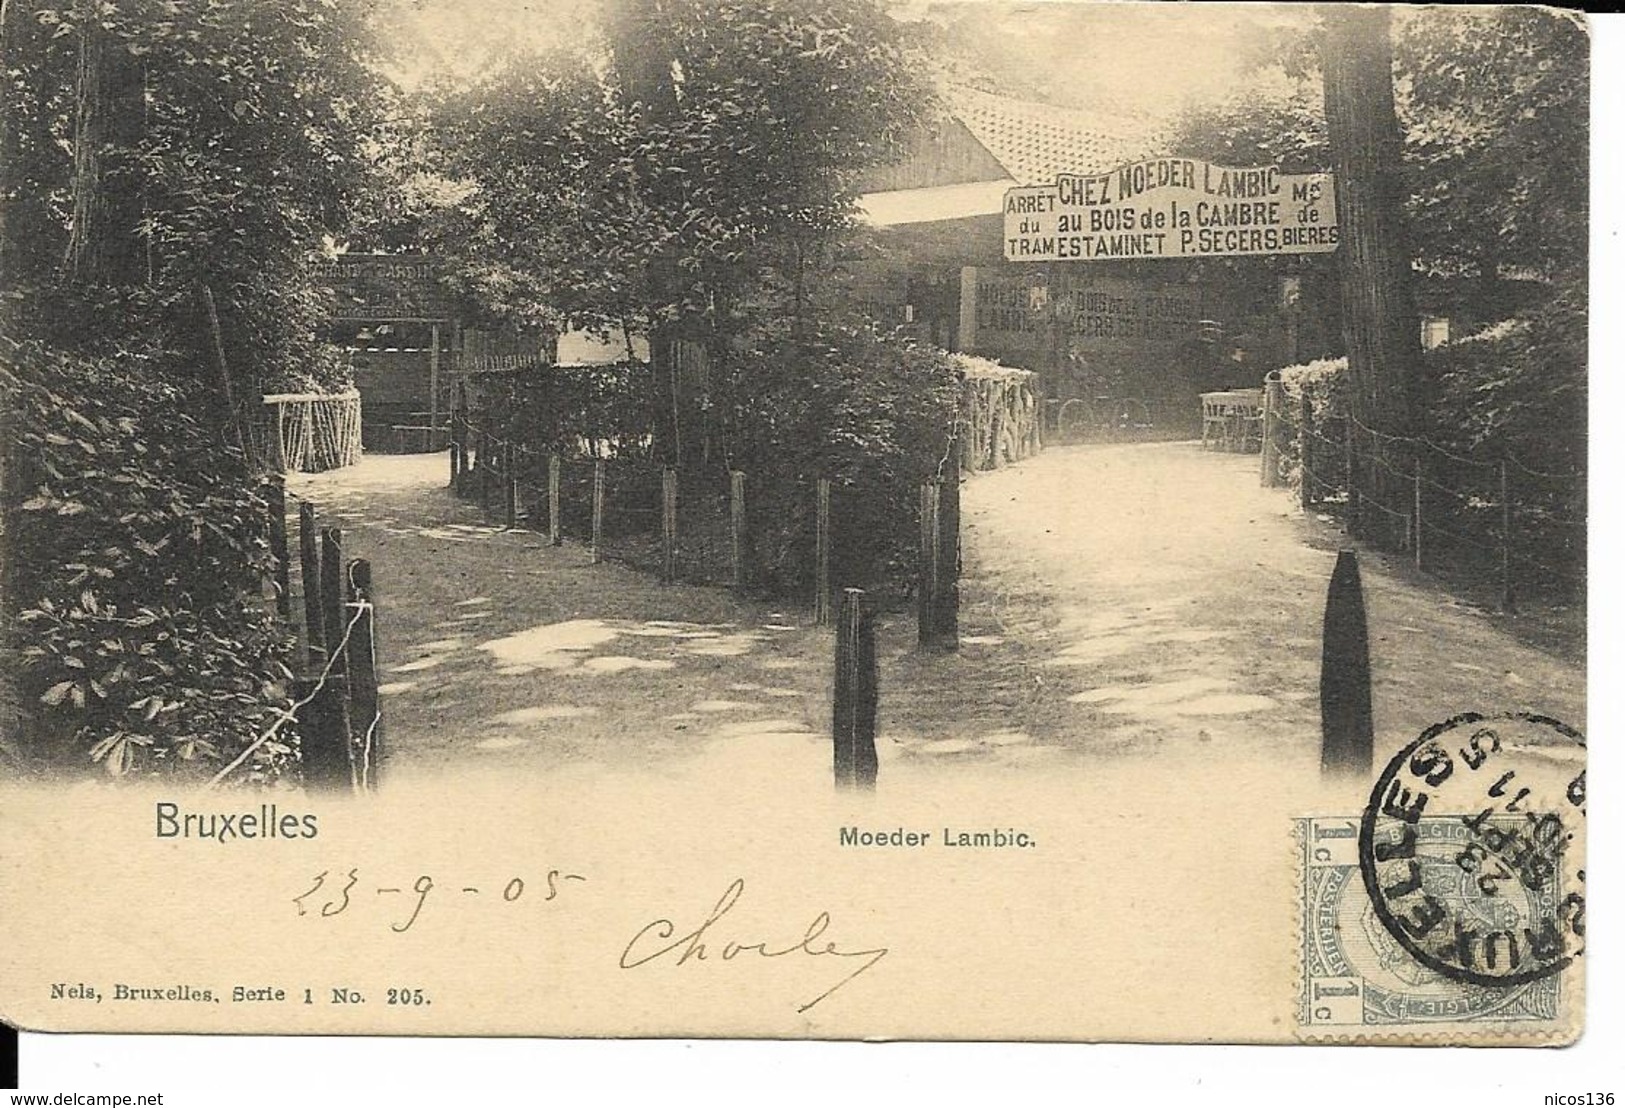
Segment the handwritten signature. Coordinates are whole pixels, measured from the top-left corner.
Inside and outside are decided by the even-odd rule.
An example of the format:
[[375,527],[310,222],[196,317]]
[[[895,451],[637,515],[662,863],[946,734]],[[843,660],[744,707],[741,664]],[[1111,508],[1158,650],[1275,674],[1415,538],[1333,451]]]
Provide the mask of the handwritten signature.
[[821,912],[809,923],[802,938],[790,945],[775,949],[766,941],[746,942],[730,939],[715,947],[718,937],[712,930],[733,908],[745,890],[744,878],[736,878],[698,927],[674,938],[679,926],[670,919],[658,919],[644,926],[634,935],[621,954],[619,964],[623,970],[636,969],[675,953],[675,965],[707,960],[708,951],[715,951],[725,963],[748,953],[764,958],[777,958],[795,955],[849,959],[867,959],[829,988],[796,1009],[798,1013],[807,1011],[877,964],[890,951],[883,947],[861,950],[843,950],[836,942],[822,939],[832,922],[828,911]]

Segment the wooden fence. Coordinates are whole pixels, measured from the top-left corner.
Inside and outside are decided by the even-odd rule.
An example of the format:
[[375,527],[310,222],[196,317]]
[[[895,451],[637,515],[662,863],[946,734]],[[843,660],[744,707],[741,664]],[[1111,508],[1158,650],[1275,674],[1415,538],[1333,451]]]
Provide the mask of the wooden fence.
[[[278,614],[294,625],[300,640],[301,673],[294,681],[293,706],[279,726],[288,719],[297,720],[304,780],[308,788],[365,792],[377,787],[383,750],[376,639],[376,600],[369,561],[344,558],[341,528],[320,525],[315,506],[297,496],[297,552],[290,552],[288,517],[289,497],[280,474],[273,474],[265,487],[274,570],[270,584]],[[252,752],[253,747],[216,777],[221,780]],[[292,568],[295,558],[299,567],[297,605]]]
[[250,447],[262,467],[273,472],[320,472],[357,463],[362,455],[361,404],[359,393],[355,390],[334,394],[267,394],[248,426]]
[[868,585],[873,604],[884,598],[884,583],[872,579],[877,529],[919,540],[912,592],[918,604],[921,643],[933,648],[956,650],[960,537],[958,450],[951,450],[942,474],[920,480],[905,507],[890,504],[888,517],[877,517],[876,506],[885,499],[881,488],[819,476],[770,482],[740,471],[706,467],[673,468],[640,459],[543,454],[493,435],[460,411],[453,415],[450,486],[507,528],[527,528],[547,535],[554,546],[570,539],[584,541],[592,561],[616,560],[658,573],[662,581],[720,585],[744,592],[773,591],[766,580],[771,559],[759,501],[771,504],[773,514],[807,521],[808,528],[775,529],[773,542],[805,534],[805,549],[788,552],[790,561],[809,570],[795,576],[819,626],[833,625],[835,600],[844,589]]
[[1495,585],[1503,610],[1514,610],[1518,595],[1573,596],[1585,585],[1586,481],[1584,473],[1558,473],[1532,468],[1511,455],[1473,457],[1423,438],[1384,434],[1345,414],[1317,413],[1307,395],[1290,396],[1273,373],[1265,386],[1261,483],[1270,488],[1294,482],[1302,510],[1337,515],[1349,537],[1409,554],[1416,569]]
[[964,460],[967,468],[974,470],[994,469],[1036,454],[1041,448],[1041,405],[1037,392],[1037,375],[1030,371],[1009,367],[984,359],[957,354],[955,361],[962,373],[962,408],[966,439]]

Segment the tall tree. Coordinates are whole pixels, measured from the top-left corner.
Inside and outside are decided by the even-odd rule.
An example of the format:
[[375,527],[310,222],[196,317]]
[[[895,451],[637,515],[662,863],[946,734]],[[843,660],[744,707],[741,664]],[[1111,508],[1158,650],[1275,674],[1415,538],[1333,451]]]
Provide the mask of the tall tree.
[[77,283],[127,287],[142,282],[141,184],[132,167],[144,137],[145,73],[143,62],[100,16],[100,0],[80,0],[76,12],[78,51],[72,143],[73,161],[71,185],[72,209],[66,261],[69,279]]
[[793,315],[797,277],[851,218],[861,171],[895,155],[923,108],[924,91],[902,52],[900,30],[872,0],[641,0],[610,15],[574,50],[524,57],[469,87],[445,89],[437,95],[434,127],[444,173],[472,184],[443,241],[463,257],[465,272],[515,312],[604,329],[624,322],[654,339],[650,388],[670,453],[671,339],[704,339],[717,353],[747,320],[746,301],[770,283],[787,291]]
[[1324,16],[1323,63],[1325,109],[1336,187],[1343,328],[1348,360],[1350,410],[1362,423],[1386,434],[1406,434],[1412,429],[1419,398],[1420,336],[1412,286],[1411,252],[1404,221],[1406,191],[1401,133],[1395,109],[1389,9],[1382,6],[1351,6],[1329,9]]

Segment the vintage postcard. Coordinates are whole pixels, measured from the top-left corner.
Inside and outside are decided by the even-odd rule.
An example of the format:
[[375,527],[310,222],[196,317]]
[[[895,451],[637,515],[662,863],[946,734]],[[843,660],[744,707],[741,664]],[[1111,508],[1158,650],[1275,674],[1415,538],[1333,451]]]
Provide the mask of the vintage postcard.
[[1586,1028],[1587,265],[1590,31],[1582,15],[1547,8],[732,0],[8,2],[0,10],[6,89],[0,140],[1,395],[0,1017],[36,1031],[1529,1046],[1573,1044]]

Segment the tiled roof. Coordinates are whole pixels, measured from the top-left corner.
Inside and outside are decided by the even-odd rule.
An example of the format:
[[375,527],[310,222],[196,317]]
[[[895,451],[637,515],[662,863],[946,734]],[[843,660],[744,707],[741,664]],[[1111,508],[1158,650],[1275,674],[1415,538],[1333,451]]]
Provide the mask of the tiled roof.
[[1084,174],[1099,173],[1162,153],[1168,136],[1149,121],[1119,114],[1106,114],[1016,100],[964,87],[955,87],[947,97],[952,112],[1020,185],[1051,183],[1059,173]]

